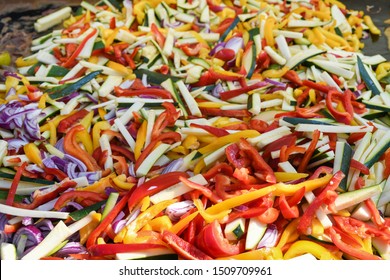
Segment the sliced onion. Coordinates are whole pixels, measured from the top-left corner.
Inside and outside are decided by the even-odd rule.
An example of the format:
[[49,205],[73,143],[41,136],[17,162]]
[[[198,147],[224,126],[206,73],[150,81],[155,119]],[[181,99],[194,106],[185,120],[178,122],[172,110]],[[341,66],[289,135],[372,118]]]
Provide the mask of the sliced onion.
[[26,247],[27,248],[29,248],[38,244],[43,240],[43,237],[41,232],[36,226],[32,225],[27,225],[29,226],[22,227],[16,231],[13,237],[13,244],[18,244],[19,240],[23,234],[27,236]]
[[285,89],[287,86],[287,84],[285,83],[273,80],[274,79],[265,78],[264,81],[268,83],[276,86],[282,88],[280,89]]
[[53,255],[56,257],[64,258],[69,257],[70,254],[83,254],[87,253],[87,251],[85,247],[78,242],[68,242],[59,250]]
[[162,171],[161,174],[163,174],[171,172],[178,171],[179,169],[183,164],[183,158],[179,158],[179,159],[174,160],[167,165]]
[[231,38],[226,42],[225,47],[226,48],[234,50],[237,55],[237,53],[238,51],[244,47],[244,41],[242,37],[239,37],[235,36]]
[[272,224],[269,224],[266,231],[264,235],[257,246],[257,249],[266,247],[267,248],[274,247],[276,244],[278,240],[278,231],[276,225]]
[[34,225],[41,231],[41,232],[44,237],[46,237],[54,227],[51,220],[49,219],[43,219]]
[[217,44],[213,47],[209,53],[210,56],[212,56],[220,50],[224,48],[226,43],[225,42],[221,42]]
[[182,201],[174,203],[168,206],[165,211],[166,215],[173,221],[177,221],[185,214],[193,208],[195,207],[192,201],[190,200],[184,200],[186,201]]

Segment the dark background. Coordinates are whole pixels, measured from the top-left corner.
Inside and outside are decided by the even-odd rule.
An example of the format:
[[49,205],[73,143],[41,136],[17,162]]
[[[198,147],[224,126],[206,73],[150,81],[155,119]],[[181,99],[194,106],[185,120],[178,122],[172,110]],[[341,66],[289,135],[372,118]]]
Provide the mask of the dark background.
[[[372,17],[374,23],[382,32],[382,36],[371,36],[363,41],[365,44],[364,53],[370,55],[380,54],[386,57],[390,62],[390,52],[387,41],[388,40],[384,34],[385,29],[390,27],[390,23],[385,24],[385,20],[390,19],[390,0],[339,0],[344,3],[345,3],[348,9],[361,10]],[[48,5],[53,8],[61,6],[70,5],[77,6],[82,0],[0,0],[0,19],[4,18],[5,16],[10,15],[17,20],[20,15],[23,14],[30,13],[27,11],[36,10],[39,14],[39,9]],[[26,31],[25,36],[31,36],[30,30]],[[4,25],[0,20],[0,31]],[[33,31],[33,27],[31,23],[29,24],[32,32]],[[98,0],[86,0],[92,3]],[[3,49],[0,43],[0,50]]]

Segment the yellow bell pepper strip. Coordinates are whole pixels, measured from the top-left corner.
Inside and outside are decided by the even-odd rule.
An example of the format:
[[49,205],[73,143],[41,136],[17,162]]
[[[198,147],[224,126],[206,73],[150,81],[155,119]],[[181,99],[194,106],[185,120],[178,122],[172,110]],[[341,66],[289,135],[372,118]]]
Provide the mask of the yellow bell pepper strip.
[[216,214],[210,214],[206,212],[202,203],[200,199],[195,199],[194,202],[194,204],[198,210],[199,213],[207,223],[211,223],[215,220],[219,220],[221,221],[228,216],[228,215],[231,211],[231,209],[228,209],[220,212]]
[[175,224],[170,228],[168,230],[173,233],[175,234],[179,234],[199,213],[198,211],[194,211],[196,212],[192,213],[184,218],[183,218]]
[[134,155],[137,161],[140,156],[146,140],[147,125],[147,121],[145,119],[138,130],[136,140],[135,142]]
[[26,155],[30,161],[40,166],[42,166],[42,159],[39,148],[33,143],[27,143],[23,148]]
[[127,182],[126,180],[126,176],[123,174],[120,175],[112,179],[114,184],[118,187],[123,190],[129,190],[134,187],[135,183]]
[[304,240],[299,240],[295,242],[294,242],[286,252],[284,255],[284,259],[290,259],[301,255],[307,253],[309,253],[316,257],[317,259],[322,260],[336,260],[340,258],[338,258],[328,250],[324,247],[312,241]]
[[221,201],[221,198],[220,198],[215,194],[211,191],[212,190],[206,187],[208,186],[204,186],[193,182],[183,177],[179,177],[180,181],[192,189],[200,191],[200,193],[201,193],[211,201],[215,203]]
[[372,20],[371,16],[367,15],[366,14],[363,18],[364,22],[368,27],[370,31],[370,33],[371,33],[375,35],[379,35],[381,34],[381,30],[375,26],[375,25]]
[[101,135],[100,135],[102,130],[106,130],[111,128],[111,125],[106,121],[101,121],[99,122],[98,122],[93,125],[92,132],[93,150],[94,150],[101,146],[100,145],[99,140]]
[[202,154],[203,155],[205,155],[218,149],[227,144],[232,143],[238,142],[241,138],[252,138],[257,136],[261,134],[255,130],[246,130],[238,132],[228,135],[220,137],[214,142],[206,146],[199,149],[198,152]]
[[81,131],[85,129],[82,125],[76,125],[71,128],[66,134],[64,138],[64,148],[65,152],[66,152],[82,161],[86,166],[88,171],[96,171],[101,169],[94,158],[85,151],[79,147],[78,143],[76,141],[76,134]]
[[272,185],[258,190],[252,191],[230,198],[218,203],[211,206],[204,211],[208,214],[215,215],[238,206],[254,200],[262,197],[271,193],[276,190],[276,186]]
[[282,234],[276,247],[281,249],[287,244],[295,241],[299,238],[299,234],[296,229],[297,226],[299,222],[299,219],[295,219],[291,221],[284,230]]
[[296,184],[292,184],[278,183],[274,185],[275,189],[274,195],[279,196],[280,194],[284,194],[287,196],[292,195],[296,192],[303,187],[306,187],[306,191],[311,191],[324,186],[329,182],[332,177],[331,173],[324,176],[319,178],[308,180],[304,182]]
[[101,220],[101,213],[94,213],[92,216],[92,221],[88,224],[82,228],[80,230],[80,243],[83,244],[87,241],[89,234],[97,227]]
[[172,227],[172,223],[170,219],[167,215],[162,215],[164,216],[157,217],[149,221],[148,225],[150,225],[153,231],[159,232],[162,233],[163,231],[168,229]]
[[115,236],[114,241],[115,243],[122,242],[126,244],[130,243],[135,234],[143,227],[147,224],[153,219],[167,207],[178,200],[174,199],[171,200],[166,200],[158,203],[150,207],[139,215],[135,220],[125,227]]
[[274,247],[270,247],[272,248],[262,248],[245,252],[239,254],[226,257],[218,258],[216,259],[219,260],[283,260],[283,254],[280,248]]

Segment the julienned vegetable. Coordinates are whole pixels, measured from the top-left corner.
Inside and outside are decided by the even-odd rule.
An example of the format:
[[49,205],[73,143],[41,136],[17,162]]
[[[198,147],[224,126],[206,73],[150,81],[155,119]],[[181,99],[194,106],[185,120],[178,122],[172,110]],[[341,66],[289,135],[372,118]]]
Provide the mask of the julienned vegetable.
[[39,19],[36,24],[37,32],[63,20],[63,27],[33,40],[32,55],[15,60],[17,70],[4,72],[5,82],[0,85],[0,185],[1,190],[0,221],[2,259],[132,259],[136,258],[225,259],[289,259],[298,257],[316,259],[389,259],[390,237],[390,88],[387,81],[389,63],[381,55],[367,56],[361,51],[366,33],[379,34],[370,18],[362,12],[350,10],[338,1],[226,1],[222,0],[116,1],[105,0],[93,5],[83,1],[76,14],[71,14],[68,8]]

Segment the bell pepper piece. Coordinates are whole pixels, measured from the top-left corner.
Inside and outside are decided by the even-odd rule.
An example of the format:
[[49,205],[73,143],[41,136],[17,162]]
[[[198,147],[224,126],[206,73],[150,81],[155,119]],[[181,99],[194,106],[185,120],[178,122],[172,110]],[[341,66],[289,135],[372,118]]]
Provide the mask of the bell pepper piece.
[[128,201],[128,207],[130,211],[141,201],[144,196],[150,196],[159,192],[164,189],[173,185],[180,182],[179,176],[180,177],[188,178],[190,176],[184,172],[172,172],[163,174],[153,178],[147,181],[141,185],[137,187],[131,195]]
[[212,260],[212,258],[208,255],[203,252],[193,245],[181,238],[177,235],[169,231],[165,230],[162,234],[162,239],[177,253],[182,257],[185,259],[192,260]]
[[301,218],[297,228],[299,232],[303,233],[305,234],[313,219],[316,211],[321,205],[325,204],[329,205],[333,203],[337,196],[335,192],[344,176],[344,175],[340,170],[334,174],[329,182],[326,186],[321,192],[308,207],[305,211]]
[[78,121],[82,119],[89,113],[86,109],[81,109],[83,110],[79,110],[63,119],[60,121],[57,127],[57,131],[60,133],[66,133],[67,130],[74,124]]
[[332,241],[340,250],[349,255],[361,260],[381,260],[382,258],[378,256],[372,254],[365,251],[352,246],[347,243],[343,242],[340,235],[339,235],[333,227],[329,227],[331,228],[326,229],[326,231],[329,235],[331,237]]
[[304,240],[297,240],[299,241],[294,242],[287,251],[284,255],[284,259],[290,259],[301,255],[307,253],[314,255],[317,259],[322,260],[336,260],[340,258],[338,258],[328,250],[324,247],[312,241]]
[[300,172],[304,172],[314,152],[318,142],[320,136],[320,132],[319,130],[315,130],[312,135],[312,139],[309,146],[304,154],[304,155],[298,167],[297,171]]
[[228,241],[223,235],[222,231],[221,226],[217,220],[214,220],[213,222],[205,226],[196,238],[196,244],[202,251],[211,256],[215,258],[221,257],[225,257],[239,254],[239,253],[243,252],[244,247],[242,242],[238,242],[237,244],[233,244]]
[[22,174],[25,169],[27,165],[27,162],[23,162],[18,168],[14,178],[11,184],[6,200],[6,205],[12,206],[14,202],[15,197],[18,185],[20,181]]
[[171,200],[167,200],[163,201],[151,206],[146,210],[137,216],[135,220],[134,220],[126,226],[115,236],[114,241],[116,243],[122,242],[126,244],[132,243],[132,241],[136,235],[136,233],[140,230],[159,214],[167,207],[178,200],[173,199]]
[[39,148],[33,143],[27,143],[23,148],[24,151],[29,160],[34,163],[40,166],[42,166],[42,159]]
[[66,152],[82,161],[86,166],[88,171],[96,171],[101,169],[94,158],[85,151],[79,147],[79,146],[76,140],[76,134],[81,131],[85,129],[82,125],[77,125],[72,127],[64,137],[64,148],[65,152]]
[[68,200],[75,199],[84,199],[91,200],[95,202],[98,202],[107,199],[107,195],[89,191],[79,191],[75,190],[77,191],[70,191],[62,193],[56,202],[53,208],[58,211]]
[[269,183],[276,183],[276,178],[272,169],[264,160],[255,147],[254,147],[246,140],[242,138],[239,142],[238,144],[241,151],[248,156],[251,161],[251,164],[254,169],[254,173],[256,177]]
[[141,251],[147,250],[149,249],[166,248],[166,246],[160,244],[146,243],[138,243],[134,244],[96,244],[90,247],[89,248],[88,250],[92,256],[112,256],[119,253],[123,253]]

